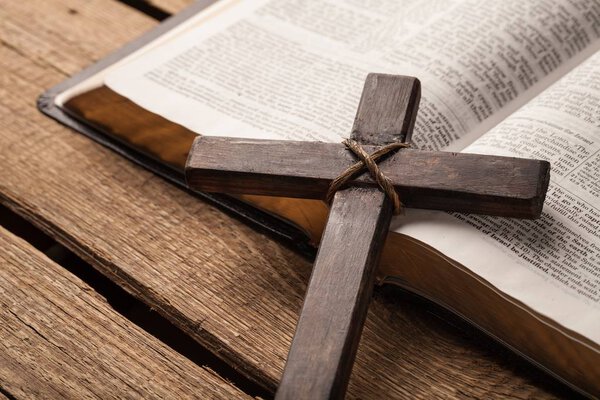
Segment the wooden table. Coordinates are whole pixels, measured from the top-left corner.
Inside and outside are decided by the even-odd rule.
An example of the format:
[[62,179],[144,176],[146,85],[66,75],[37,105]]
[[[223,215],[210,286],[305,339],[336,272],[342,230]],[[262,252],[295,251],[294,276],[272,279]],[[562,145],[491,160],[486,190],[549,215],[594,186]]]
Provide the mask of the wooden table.
[[[137,8],[141,1],[89,0],[0,0],[0,200],[2,204],[0,236],[0,398],[102,397],[199,398],[271,397],[280,377],[311,268],[310,261],[205,202],[191,196],[88,139],[41,115],[34,106],[37,95],[159,23],[155,18],[181,10],[189,0],[156,0]],[[393,288],[379,288],[371,308],[349,388],[349,398],[540,398],[573,397],[574,393],[497,344],[428,303]]]

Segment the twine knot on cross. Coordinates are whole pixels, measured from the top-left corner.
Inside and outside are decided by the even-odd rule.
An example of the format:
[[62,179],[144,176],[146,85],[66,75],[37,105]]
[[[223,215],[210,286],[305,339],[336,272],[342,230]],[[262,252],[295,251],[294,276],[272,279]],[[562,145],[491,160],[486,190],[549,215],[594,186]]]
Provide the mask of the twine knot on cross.
[[392,202],[395,216],[402,212],[402,204],[399,196],[393,185],[392,181],[386,176],[383,173],[377,164],[377,162],[387,155],[396,151],[401,148],[406,148],[410,147],[410,143],[392,143],[381,147],[371,154],[367,153],[357,141],[347,139],[342,142],[349,150],[353,152],[360,161],[357,162],[343,171],[340,175],[331,182],[326,197],[326,202],[331,203],[336,192],[347,184],[366,169],[381,189]]

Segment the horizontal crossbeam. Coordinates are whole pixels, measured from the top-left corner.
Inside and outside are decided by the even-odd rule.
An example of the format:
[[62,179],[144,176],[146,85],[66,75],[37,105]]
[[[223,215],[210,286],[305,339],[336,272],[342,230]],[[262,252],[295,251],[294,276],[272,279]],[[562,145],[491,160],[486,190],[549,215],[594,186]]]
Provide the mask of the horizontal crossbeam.
[[[549,180],[550,166],[546,161],[484,155],[403,149],[379,163],[382,172],[391,179],[405,206],[410,207],[485,214],[524,218],[535,218],[540,215]],[[323,199],[332,180],[346,168],[356,162],[356,157],[341,144],[214,137],[202,136],[195,140],[186,168],[187,184],[198,191]],[[375,187],[376,183],[365,173],[353,180],[353,185],[361,187]],[[377,147],[363,146],[371,154]]]

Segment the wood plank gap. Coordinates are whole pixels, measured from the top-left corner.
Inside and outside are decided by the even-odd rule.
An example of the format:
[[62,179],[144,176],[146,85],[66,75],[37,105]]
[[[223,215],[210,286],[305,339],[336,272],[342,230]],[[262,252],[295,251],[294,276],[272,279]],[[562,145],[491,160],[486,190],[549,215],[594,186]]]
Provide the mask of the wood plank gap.
[[218,352],[218,358],[222,360],[227,364],[237,366],[235,369],[250,380],[269,391],[274,393],[278,382],[274,379],[260,367],[249,363],[247,359],[240,355],[232,348],[225,344],[211,332],[203,328],[202,321],[191,321],[177,308],[164,298],[154,289],[145,285],[106,258],[96,256],[91,248],[77,241],[68,231],[35,213],[25,204],[16,202],[0,192],[0,204],[28,221],[32,222],[34,226],[52,238],[86,262],[108,279],[137,299],[149,306],[168,321],[198,342],[212,353]]
[[168,12],[159,7],[156,6],[143,0],[117,0],[117,1],[137,10],[141,12],[158,21],[162,21],[172,15]]
[[[200,366],[209,368],[247,394],[253,397],[270,398],[272,394],[237,371],[229,365],[217,357],[187,334],[147,305],[124,290],[71,251],[47,235],[28,221],[6,207],[0,205],[0,226],[23,239],[40,251],[57,264],[83,281],[90,286],[99,294],[104,297],[109,305],[118,313],[174,350]],[[13,398],[0,387],[0,394]]]
[[13,395],[7,391],[0,385],[0,399],[5,399],[3,398],[10,400],[17,400],[17,398]]

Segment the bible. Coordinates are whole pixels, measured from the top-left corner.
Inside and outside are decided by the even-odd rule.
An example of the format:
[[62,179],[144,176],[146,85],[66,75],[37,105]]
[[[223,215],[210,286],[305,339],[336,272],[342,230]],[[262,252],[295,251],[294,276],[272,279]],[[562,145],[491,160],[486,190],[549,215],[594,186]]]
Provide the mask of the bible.
[[[600,52],[600,4],[589,0],[555,1],[430,0],[401,2],[382,0],[378,2],[269,0],[250,2],[220,0],[205,8],[198,4],[131,46],[43,96],[40,101],[50,115],[70,118],[70,124],[166,176],[181,180],[188,153],[196,135],[279,140],[340,142],[350,126],[365,77],[369,71],[416,76],[424,83],[413,148],[543,159],[551,162],[551,180],[541,219],[531,220],[407,209],[404,217],[393,220],[379,267],[379,283],[394,283],[446,307],[562,380],[589,395],[600,396]],[[266,212],[274,221],[285,221],[280,231],[297,241],[301,230],[312,244],[318,244],[327,215],[327,204],[319,200],[241,195],[234,200]]]

